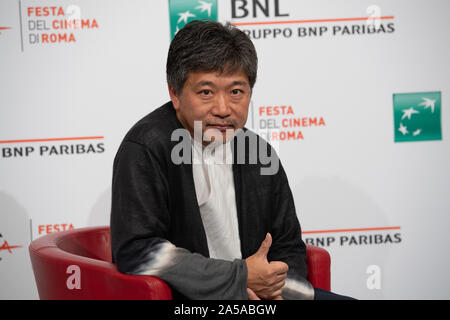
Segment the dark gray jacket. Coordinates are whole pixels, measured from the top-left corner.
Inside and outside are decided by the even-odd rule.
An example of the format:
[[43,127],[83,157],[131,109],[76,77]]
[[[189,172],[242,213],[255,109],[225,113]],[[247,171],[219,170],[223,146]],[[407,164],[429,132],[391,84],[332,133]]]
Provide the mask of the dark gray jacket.
[[[174,298],[185,297],[192,299],[247,299],[246,285],[247,273],[245,260],[228,261],[209,258],[208,245],[196,197],[191,164],[174,164],[171,160],[171,150],[179,141],[171,141],[172,131],[183,127],[177,118],[171,101],[143,118],[128,132],[119,148],[114,162],[112,188],[111,231],[112,257],[119,270],[124,273],[155,275],[169,283],[174,291]],[[280,163],[278,173],[271,175],[261,175],[261,169],[264,165],[259,162],[254,164],[239,164],[235,161],[233,169],[242,258],[246,258],[257,251],[267,232],[271,233],[273,241],[267,259],[286,262],[289,266],[288,278],[298,280],[305,285],[307,273],[306,264],[306,248],[302,239],[293,199],[286,175]],[[258,142],[267,143],[257,135]]]

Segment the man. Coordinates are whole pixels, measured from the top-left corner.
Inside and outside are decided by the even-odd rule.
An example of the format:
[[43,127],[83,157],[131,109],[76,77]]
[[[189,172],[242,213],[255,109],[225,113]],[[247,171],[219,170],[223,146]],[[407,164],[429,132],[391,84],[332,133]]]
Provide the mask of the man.
[[[114,163],[112,191],[111,238],[113,259],[121,273],[155,275],[170,284],[176,298],[207,299],[313,299],[316,291],[306,279],[306,250],[286,175],[275,153],[265,141],[245,128],[250,100],[257,73],[257,56],[254,46],[244,33],[233,27],[210,21],[192,21],[177,33],[170,46],[167,62],[167,80],[171,101],[140,120],[126,135],[117,153]],[[225,150],[223,163],[214,163],[208,160],[222,156],[219,150]]]

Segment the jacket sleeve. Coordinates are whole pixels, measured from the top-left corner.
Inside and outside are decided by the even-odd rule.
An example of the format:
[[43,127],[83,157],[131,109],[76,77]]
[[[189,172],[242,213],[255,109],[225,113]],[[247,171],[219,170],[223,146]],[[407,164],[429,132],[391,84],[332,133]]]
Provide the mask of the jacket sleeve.
[[282,261],[288,264],[289,268],[288,274],[282,296],[286,299],[300,299],[302,300],[314,298],[314,289],[311,284],[307,281],[306,246],[301,237],[301,228],[297,216],[292,194],[285,171],[280,162],[278,171],[275,176],[275,197],[271,230],[273,239],[273,243],[269,253],[269,258],[272,260]]
[[169,285],[188,298],[193,299],[248,299],[246,290],[247,272],[245,261],[239,259],[232,261],[208,258],[174,245],[169,241],[168,236],[171,220],[169,205],[169,187],[166,174],[168,168],[153,151],[143,144],[128,140],[123,142],[115,158],[113,172],[111,218],[111,242],[113,261],[117,266],[120,272],[138,275],[154,275],[169,283]]

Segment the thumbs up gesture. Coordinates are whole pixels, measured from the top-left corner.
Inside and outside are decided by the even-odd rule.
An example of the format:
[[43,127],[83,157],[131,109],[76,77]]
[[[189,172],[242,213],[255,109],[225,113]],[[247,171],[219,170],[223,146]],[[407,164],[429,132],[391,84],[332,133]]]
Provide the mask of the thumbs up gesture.
[[273,261],[269,263],[267,259],[267,255],[272,243],[272,238],[269,232],[267,233],[265,238],[257,252],[245,260],[247,265],[248,274],[247,283],[247,287],[259,297],[265,299],[274,299],[280,296],[287,276],[288,266],[286,263],[278,261]]

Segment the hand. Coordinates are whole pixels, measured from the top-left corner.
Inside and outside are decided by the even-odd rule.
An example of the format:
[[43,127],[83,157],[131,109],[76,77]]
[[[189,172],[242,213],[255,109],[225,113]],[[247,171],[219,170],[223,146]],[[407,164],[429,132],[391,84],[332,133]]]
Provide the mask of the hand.
[[261,300],[254,292],[254,291],[249,288],[247,288],[248,298],[250,300]]
[[[249,300],[262,300],[249,288],[247,288],[247,291]],[[276,297],[272,300],[284,300],[281,295]]]
[[261,298],[269,300],[281,296],[281,292],[284,285],[288,270],[288,266],[285,262],[276,261],[268,262],[267,257],[268,252],[272,243],[272,238],[269,232],[256,253],[245,260],[246,262],[248,271],[247,286],[256,295]]

